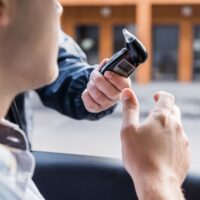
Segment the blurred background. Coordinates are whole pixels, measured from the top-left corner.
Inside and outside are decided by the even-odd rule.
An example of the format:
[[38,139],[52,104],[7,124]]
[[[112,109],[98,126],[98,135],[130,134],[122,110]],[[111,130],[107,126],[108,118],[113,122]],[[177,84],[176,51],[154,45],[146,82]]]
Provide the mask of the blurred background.
[[[141,122],[145,118],[154,105],[153,98],[153,94],[159,90],[165,90],[174,94],[176,98],[177,104],[181,107],[184,126],[191,143],[193,160],[191,168],[200,170],[200,78],[200,0],[111,0],[60,0],[64,8],[64,12],[62,18],[62,27],[65,32],[74,38],[88,56],[88,62],[91,64],[99,63],[104,58],[110,57],[119,50],[124,47],[124,42],[121,29],[125,28],[135,34],[144,43],[148,50],[149,54],[149,58],[147,62],[139,68],[136,74],[132,76],[133,88],[138,96],[141,104]],[[34,110],[34,130],[32,140],[34,150],[92,155],[121,158],[119,134],[122,116],[120,103],[113,115],[101,120],[97,122],[79,121],[72,120],[44,107],[36,95],[32,93],[31,97]]]

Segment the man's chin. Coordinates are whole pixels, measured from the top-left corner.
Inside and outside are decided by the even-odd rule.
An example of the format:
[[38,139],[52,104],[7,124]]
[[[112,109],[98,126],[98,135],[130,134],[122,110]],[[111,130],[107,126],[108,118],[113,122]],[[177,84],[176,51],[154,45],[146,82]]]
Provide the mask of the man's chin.
[[53,73],[49,75],[49,79],[48,77],[46,85],[52,84],[58,77],[59,73],[58,66]]
[[39,79],[37,83],[39,84],[36,84],[32,87],[35,87],[32,89],[36,89],[41,88],[48,85],[52,84],[58,77],[59,73],[58,66],[54,71],[50,71],[52,72],[44,75],[46,76],[40,76],[40,82]]

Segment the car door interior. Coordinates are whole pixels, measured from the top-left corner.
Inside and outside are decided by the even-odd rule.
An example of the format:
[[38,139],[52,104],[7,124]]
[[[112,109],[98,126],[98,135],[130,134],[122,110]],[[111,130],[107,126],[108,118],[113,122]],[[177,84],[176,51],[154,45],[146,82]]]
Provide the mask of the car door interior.
[[[34,152],[34,155],[36,159],[36,168],[33,179],[46,200],[137,200],[137,199],[133,183],[130,177],[123,167],[121,161],[117,159],[98,157],[56,153]],[[200,200],[200,174],[196,173],[190,173],[183,185],[185,195],[187,200]]]

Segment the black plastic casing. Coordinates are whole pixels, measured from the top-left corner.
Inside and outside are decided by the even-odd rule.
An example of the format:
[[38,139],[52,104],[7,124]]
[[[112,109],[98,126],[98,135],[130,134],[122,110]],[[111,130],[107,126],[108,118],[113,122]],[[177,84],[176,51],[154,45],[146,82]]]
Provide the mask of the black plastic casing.
[[106,71],[111,71],[116,73],[124,77],[128,77],[133,73],[134,73],[137,68],[141,63],[145,62],[148,56],[147,52],[145,48],[139,40],[136,39],[129,43],[126,43],[126,48],[124,48],[120,51],[113,55],[103,67],[101,68],[100,73],[104,75]]

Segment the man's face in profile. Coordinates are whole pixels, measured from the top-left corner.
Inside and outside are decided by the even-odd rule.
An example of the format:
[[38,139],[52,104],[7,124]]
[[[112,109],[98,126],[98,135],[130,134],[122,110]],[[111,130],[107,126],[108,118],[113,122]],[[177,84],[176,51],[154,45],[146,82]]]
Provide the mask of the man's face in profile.
[[8,74],[13,77],[13,84],[17,83],[21,88],[21,90],[36,88],[52,82],[56,78],[58,74],[57,59],[59,35],[61,8],[59,11],[58,0],[0,0],[0,41],[1,45],[0,50],[0,62],[4,62],[6,66],[10,66],[4,69],[4,74]]

